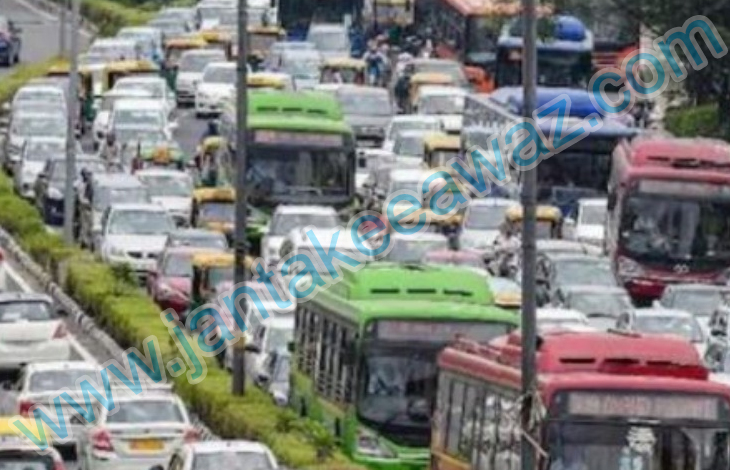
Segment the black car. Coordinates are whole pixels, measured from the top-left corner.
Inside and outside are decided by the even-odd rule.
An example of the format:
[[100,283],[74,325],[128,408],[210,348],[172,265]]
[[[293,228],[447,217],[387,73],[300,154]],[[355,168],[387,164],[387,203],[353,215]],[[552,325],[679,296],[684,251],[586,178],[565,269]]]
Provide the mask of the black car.
[[[54,158],[47,161],[46,165],[37,179],[35,185],[36,204],[42,215],[45,223],[49,225],[62,225],[64,218],[64,199],[66,175],[65,155],[58,158]],[[96,158],[87,158],[85,157],[76,159],[76,172],[79,177],[83,168],[93,173],[106,171],[106,164],[103,160]]]
[[22,42],[20,37],[21,29],[15,26],[14,22],[5,17],[0,15],[0,63],[6,66],[11,66],[20,61],[21,48]]

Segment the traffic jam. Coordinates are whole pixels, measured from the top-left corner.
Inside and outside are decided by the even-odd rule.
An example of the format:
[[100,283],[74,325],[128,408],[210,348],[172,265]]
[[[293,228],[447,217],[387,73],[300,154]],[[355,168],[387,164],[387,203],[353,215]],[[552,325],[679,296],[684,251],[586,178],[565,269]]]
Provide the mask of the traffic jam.
[[[521,470],[521,402],[529,398],[536,404],[531,426],[540,470],[728,470],[730,463],[730,244],[730,184],[730,144],[720,140],[679,138],[656,128],[661,119],[649,104],[618,118],[606,119],[603,127],[537,166],[537,384],[532,398],[521,394],[522,177],[510,166],[511,180],[447,218],[432,217],[427,231],[407,234],[393,227],[404,217],[382,209],[391,194],[404,189],[419,193],[423,180],[476,145],[487,149],[490,137],[523,112],[520,4],[479,0],[367,0],[317,9],[315,3],[248,0],[246,168],[237,161],[238,12],[236,0],[203,0],[193,7],[163,7],[147,25],[122,27],[114,37],[96,36],[78,58],[79,90],[70,89],[70,64],[57,63],[44,77],[30,80],[2,107],[0,161],[17,195],[33,204],[50,232],[60,232],[70,218],[75,243],[106,264],[122,267],[162,310],[173,309],[181,320],[233,287],[237,172],[246,171],[248,268],[256,257],[271,270],[292,255],[313,251],[311,237],[333,241],[342,253],[359,249],[352,236],[336,236],[363,209],[381,213],[393,250],[358,270],[342,270],[339,283],[287,308],[264,320],[246,303],[245,362],[247,380],[297,417],[320,421],[351,464],[375,470]],[[141,395],[119,395],[114,413],[99,406],[93,424],[67,409],[72,437],[44,454],[12,432],[10,423],[20,414],[32,429],[35,404],[48,404],[83,377],[96,377],[105,358],[78,352],[84,331],[68,328],[68,314],[34,282],[10,282],[13,260],[3,260],[0,275],[0,368],[13,377],[2,384],[0,428],[0,470],[149,470],[278,469],[277,456],[264,444],[238,436],[222,440],[206,430],[171,386],[151,388]],[[595,19],[566,15],[544,5],[538,11],[549,27],[538,42],[538,108],[563,94],[571,98],[570,119],[579,120],[598,112],[586,88],[596,71],[615,66],[640,43],[639,26],[626,19],[624,43],[588,29]],[[0,38],[13,36],[6,63],[18,62],[24,32],[9,18],[0,18]],[[68,139],[76,150],[76,180],[66,185]],[[217,356],[220,368],[234,370],[231,346]],[[68,186],[74,189],[74,213],[64,213]],[[69,135],[69,114],[76,114],[74,135]],[[432,210],[425,204],[411,219]]]

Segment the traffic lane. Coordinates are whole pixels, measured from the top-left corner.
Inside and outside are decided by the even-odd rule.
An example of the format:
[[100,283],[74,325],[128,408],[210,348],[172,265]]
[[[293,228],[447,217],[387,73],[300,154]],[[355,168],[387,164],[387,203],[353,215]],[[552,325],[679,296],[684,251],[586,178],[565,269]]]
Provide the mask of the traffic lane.
[[[59,19],[52,14],[43,10],[26,0],[0,0],[2,7],[2,15],[15,22],[18,27],[22,29],[21,36],[22,45],[21,50],[21,63],[33,63],[49,59],[59,54]],[[79,35],[79,44],[81,49],[88,47],[91,36],[88,32],[82,30]],[[70,48],[71,36],[71,28],[69,23],[67,29],[66,47]],[[12,73],[13,68],[2,67],[0,71],[0,77]],[[70,14],[66,16],[70,18]]]
[[201,137],[206,130],[207,120],[195,118],[195,113],[193,108],[180,108],[178,112],[178,119],[177,117],[178,127],[174,136],[184,153],[188,155],[194,155]]

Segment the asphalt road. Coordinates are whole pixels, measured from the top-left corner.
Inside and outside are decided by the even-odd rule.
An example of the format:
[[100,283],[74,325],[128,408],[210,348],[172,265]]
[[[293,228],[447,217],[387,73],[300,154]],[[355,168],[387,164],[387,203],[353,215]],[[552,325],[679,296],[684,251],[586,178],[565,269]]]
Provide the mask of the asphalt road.
[[[22,41],[21,56],[21,63],[32,63],[46,60],[58,54],[60,46],[60,22],[55,16],[43,10],[26,0],[0,0],[0,14],[15,22],[18,27],[22,29],[21,37]],[[83,49],[88,46],[91,35],[84,30],[79,36],[80,45]],[[71,34],[70,24],[67,30],[66,46],[70,48]],[[0,68],[0,76],[11,73],[14,68]]]

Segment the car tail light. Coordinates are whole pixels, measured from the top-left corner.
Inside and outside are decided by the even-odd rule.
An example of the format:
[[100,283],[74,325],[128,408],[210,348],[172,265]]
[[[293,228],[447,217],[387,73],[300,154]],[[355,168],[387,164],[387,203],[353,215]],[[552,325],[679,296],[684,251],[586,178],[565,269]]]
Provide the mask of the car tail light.
[[35,402],[26,400],[21,400],[18,404],[19,414],[23,416],[29,416],[30,412],[30,408],[32,408],[35,404]]
[[101,428],[93,431],[91,435],[91,442],[94,450],[104,451],[108,451],[110,452],[114,450],[111,440],[111,435],[108,430]]
[[55,331],[52,337],[52,339],[58,339],[66,337],[68,335],[68,331],[66,327],[63,323],[60,323],[58,327]]
[[201,434],[199,430],[194,428],[189,428],[185,431],[183,439],[184,438],[184,443],[192,443],[201,440]]

